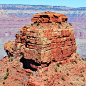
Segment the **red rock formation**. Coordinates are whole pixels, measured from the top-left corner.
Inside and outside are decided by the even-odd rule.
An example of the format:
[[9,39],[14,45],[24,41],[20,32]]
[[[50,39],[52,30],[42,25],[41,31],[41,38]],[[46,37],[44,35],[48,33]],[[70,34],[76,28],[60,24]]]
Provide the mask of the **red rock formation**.
[[[7,42],[4,44],[4,49],[10,53],[11,55],[15,56],[19,55],[23,55],[26,60],[27,58],[29,62],[33,61],[36,64],[42,65],[42,67],[46,66],[50,63],[54,61],[57,62],[67,60],[72,54],[76,52],[77,47],[76,45],[74,32],[73,27],[69,24],[68,24],[64,21],[67,21],[68,17],[63,14],[58,14],[51,12],[42,12],[44,13],[36,14],[33,16],[35,17],[30,20],[35,23],[31,24],[32,25],[26,25],[22,27],[24,28],[20,28],[20,34],[16,34],[16,36],[15,43]],[[38,68],[37,65],[35,65],[31,63],[30,65],[31,67],[36,69]]]
[[36,14],[35,14],[33,18],[32,17],[31,21],[36,23],[38,22],[45,23],[55,22],[59,22],[59,23],[67,21],[68,17],[63,14],[58,14],[51,12],[42,12],[44,13]]
[[11,85],[18,86],[74,86],[85,86],[86,84],[86,62],[82,60],[78,54],[76,54],[76,49],[77,49],[73,27],[65,22],[68,18],[63,14],[58,14],[50,12],[43,12],[45,13],[35,14],[33,19],[32,17],[32,21],[36,21],[34,23],[30,25],[26,25],[19,29],[20,30],[20,34],[17,33],[15,37],[16,37],[15,42],[13,42],[9,41],[4,44],[4,48],[6,51],[8,55],[8,57],[5,57],[0,60],[0,86],[4,86],[2,85],[9,86],[13,86]]

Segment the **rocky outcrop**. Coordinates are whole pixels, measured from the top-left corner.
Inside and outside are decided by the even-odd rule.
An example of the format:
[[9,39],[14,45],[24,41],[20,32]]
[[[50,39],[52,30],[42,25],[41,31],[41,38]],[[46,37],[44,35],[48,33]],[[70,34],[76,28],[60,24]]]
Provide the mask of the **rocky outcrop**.
[[[41,68],[41,67],[36,71],[32,71],[29,69],[27,69],[23,68],[23,65],[21,61],[21,57],[16,56],[18,57],[17,58],[13,57],[10,58],[6,57],[2,58],[0,61],[0,86],[13,86],[11,85],[18,86],[65,86],[63,85],[68,86],[74,86],[72,85],[77,86],[77,85],[79,86],[83,86],[81,85],[85,86],[86,84],[86,62],[82,60],[78,54],[74,53],[75,54],[72,54],[71,58],[70,58],[66,60],[60,62],[62,63],[55,62],[51,63],[48,67],[45,67]],[[23,58],[22,60],[24,60]],[[70,61],[71,59],[71,63]],[[14,60],[11,60],[12,59]]]
[[36,69],[40,66],[43,67],[47,66],[51,63],[54,62],[58,62],[66,60],[71,57],[72,54],[75,53],[76,53],[77,46],[76,45],[74,31],[72,26],[70,25],[72,24],[67,24],[66,22],[68,18],[68,17],[63,14],[58,14],[51,12],[43,12],[45,13],[36,14],[35,13],[34,18],[31,19],[32,23],[33,21],[34,23],[30,25],[26,25],[19,29],[20,30],[20,34],[17,33],[16,35],[15,44],[14,42],[10,42],[10,41],[5,43],[4,45],[4,49],[11,55],[17,57],[18,55],[22,55],[24,59],[27,59],[29,64],[30,67],[31,65],[31,67]]
[[42,12],[44,13],[36,14],[35,14],[33,18],[31,20],[32,22],[37,23],[37,22],[44,23],[49,23],[52,22],[50,23],[54,22],[58,22],[59,23],[67,21],[68,17],[67,16],[63,14],[59,14],[51,12]]
[[[19,28],[20,32],[20,34],[17,33],[15,36],[16,37],[15,42],[11,41],[9,41],[4,44],[4,48],[6,51],[8,55],[8,57],[5,57],[0,60],[0,86],[6,85],[7,86],[13,86],[11,85],[18,86],[74,86],[72,85],[77,86],[75,85],[82,86],[82,85],[85,86],[86,84],[86,62],[81,59],[78,53],[77,55],[76,52],[77,47],[76,45],[74,32],[73,28],[71,24],[67,24],[66,21],[68,19],[65,15],[61,14],[58,14],[50,12],[43,12],[45,13],[36,14],[32,20],[34,23],[30,25],[26,25],[22,27],[24,28]],[[51,18],[55,19],[51,21]],[[40,19],[44,19],[43,21]],[[37,20],[35,19],[38,18]],[[46,16],[46,20],[45,18]],[[60,20],[61,18],[61,22]]]

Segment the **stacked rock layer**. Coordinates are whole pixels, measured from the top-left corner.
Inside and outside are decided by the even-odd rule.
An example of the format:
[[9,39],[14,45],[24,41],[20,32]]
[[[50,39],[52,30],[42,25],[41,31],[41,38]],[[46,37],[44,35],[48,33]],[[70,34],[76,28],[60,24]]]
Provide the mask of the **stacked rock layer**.
[[31,21],[36,23],[39,22],[43,23],[47,23],[52,22],[50,23],[55,22],[59,22],[59,23],[67,21],[68,17],[66,15],[62,14],[58,14],[51,12],[42,12],[44,13],[36,14],[35,14],[33,18],[32,17]]
[[36,65],[30,64],[33,68],[37,68],[36,67],[37,64],[39,65],[39,63],[42,67],[45,66],[53,61],[62,61],[67,59],[70,58],[71,55],[76,52],[77,47],[76,45],[74,31],[73,26],[72,28],[71,24],[67,24],[66,22],[68,18],[68,17],[63,14],[58,14],[51,12],[43,12],[45,13],[36,14],[35,13],[34,18],[31,19],[34,23],[30,25],[26,25],[19,29],[20,30],[20,34],[16,34],[16,37],[15,42],[11,42],[9,41],[4,44],[4,48],[8,54],[13,55],[11,56],[23,55],[23,58],[27,59],[29,62],[34,61],[36,64]]

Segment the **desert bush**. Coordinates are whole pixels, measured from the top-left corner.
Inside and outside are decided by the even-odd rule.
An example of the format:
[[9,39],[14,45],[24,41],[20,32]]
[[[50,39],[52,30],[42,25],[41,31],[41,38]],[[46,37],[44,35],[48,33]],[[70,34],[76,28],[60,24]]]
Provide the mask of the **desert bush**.
[[9,68],[7,68],[7,72],[9,72]]
[[65,79],[62,75],[61,79],[65,81]]
[[38,21],[37,26],[39,26],[40,25]]
[[5,84],[5,82],[2,83]]
[[8,58],[10,58],[11,54],[10,56],[10,52],[8,55]]
[[79,60],[80,61],[81,61],[80,57]]
[[77,58],[76,54],[75,57]]
[[82,58],[83,61],[86,59]]
[[84,70],[83,71],[84,73]]
[[81,74],[81,77],[83,77],[83,74]]
[[67,76],[69,76],[69,73],[67,73]]
[[74,85],[72,84],[74,83],[70,82],[71,85]]
[[43,85],[46,86],[46,84]]
[[60,66],[58,62],[57,64],[58,68]]
[[8,75],[4,76],[4,80],[6,80],[8,76],[6,76]]
[[10,63],[10,58],[9,61]]
[[47,74],[44,75],[47,76]]
[[72,24],[70,23],[68,24],[72,26]]
[[30,25],[33,26],[33,24]]
[[55,72],[57,72],[57,66],[55,69]]
[[13,60],[13,58],[11,58],[11,63]]
[[85,81],[85,77],[82,81],[84,82]]
[[77,64],[77,61],[74,62]]
[[79,72],[82,73],[82,71]]
[[8,77],[9,73],[9,72],[7,72],[6,74]]

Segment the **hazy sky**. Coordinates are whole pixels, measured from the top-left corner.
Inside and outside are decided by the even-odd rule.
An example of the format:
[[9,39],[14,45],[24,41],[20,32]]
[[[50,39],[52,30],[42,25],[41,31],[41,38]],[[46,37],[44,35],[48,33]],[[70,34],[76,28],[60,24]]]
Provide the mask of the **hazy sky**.
[[45,5],[58,6],[62,6],[75,7],[75,8],[78,7],[86,7],[86,0],[0,0],[0,4],[18,4],[31,5]]

